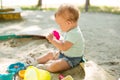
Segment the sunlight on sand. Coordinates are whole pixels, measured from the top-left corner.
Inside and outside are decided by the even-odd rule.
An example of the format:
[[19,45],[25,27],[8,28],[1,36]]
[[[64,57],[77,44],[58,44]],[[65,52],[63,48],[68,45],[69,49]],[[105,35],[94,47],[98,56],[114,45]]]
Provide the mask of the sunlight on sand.
[[[12,63],[18,61],[14,59],[2,58],[0,58],[0,73],[6,73],[7,67]],[[6,64],[6,62],[7,62],[7,63]]]

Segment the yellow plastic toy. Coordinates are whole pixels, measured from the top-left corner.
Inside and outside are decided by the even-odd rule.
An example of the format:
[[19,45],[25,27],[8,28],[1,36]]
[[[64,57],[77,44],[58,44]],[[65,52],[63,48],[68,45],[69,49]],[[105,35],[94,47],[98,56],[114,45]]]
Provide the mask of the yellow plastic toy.
[[29,66],[26,70],[25,72],[24,79],[25,80],[51,80],[51,76],[49,72],[45,70],[39,69],[33,66]]
[[20,70],[18,73],[19,77],[23,79],[24,78],[25,70]]
[[64,78],[61,80],[75,80],[72,78],[73,77],[69,75]]

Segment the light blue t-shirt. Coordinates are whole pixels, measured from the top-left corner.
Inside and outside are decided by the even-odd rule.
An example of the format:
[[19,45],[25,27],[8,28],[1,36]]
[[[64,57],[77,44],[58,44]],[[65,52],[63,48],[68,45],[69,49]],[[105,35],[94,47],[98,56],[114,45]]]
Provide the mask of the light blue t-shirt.
[[73,43],[72,47],[66,51],[62,51],[66,56],[73,57],[81,57],[83,55],[85,46],[83,35],[81,31],[79,26],[77,27],[76,27],[68,32],[64,33],[64,36],[63,37],[65,41],[69,41],[69,42]]

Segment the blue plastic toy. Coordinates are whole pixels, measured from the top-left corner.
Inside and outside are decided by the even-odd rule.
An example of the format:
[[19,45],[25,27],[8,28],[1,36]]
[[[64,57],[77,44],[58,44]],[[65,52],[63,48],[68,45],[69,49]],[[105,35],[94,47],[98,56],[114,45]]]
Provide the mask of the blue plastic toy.
[[25,69],[25,67],[26,67],[24,63],[18,62],[16,62],[18,63],[10,64],[7,69],[8,73],[9,74],[0,74],[0,80],[13,80],[14,77],[14,80],[16,79],[16,74],[21,70]]
[[15,74],[19,72],[21,70],[25,69],[25,64],[20,62],[19,62],[9,65],[7,71],[10,73],[15,73]]

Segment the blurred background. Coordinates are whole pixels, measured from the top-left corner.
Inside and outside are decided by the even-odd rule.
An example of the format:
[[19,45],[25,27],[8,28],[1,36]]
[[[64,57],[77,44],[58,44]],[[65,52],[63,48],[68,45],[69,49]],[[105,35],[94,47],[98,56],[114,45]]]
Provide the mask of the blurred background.
[[[81,6],[79,5],[84,5],[86,1],[86,0],[2,0],[3,6],[32,6],[37,5],[39,1],[41,2],[43,8],[44,7],[49,7],[47,8],[52,7],[58,7],[60,4],[65,3],[71,3]],[[107,6],[120,7],[120,0],[89,0],[91,5],[98,6]]]
[[[27,28],[32,30],[38,28],[42,29],[57,28],[58,30],[58,25],[55,23],[54,18],[54,13],[57,7],[58,8],[61,4],[65,3],[69,3],[74,4],[80,8],[81,14],[80,21],[79,19],[80,26],[86,41],[85,55],[88,60],[92,60],[105,69],[107,72],[116,77],[116,80],[118,80],[119,77],[120,79],[120,0],[0,0],[0,34],[9,34],[13,33],[18,32]],[[22,45],[22,41],[19,46],[19,41],[13,42],[11,41],[12,44],[17,44],[18,42],[18,47],[13,47],[11,48],[9,45],[10,42],[1,42],[4,43],[0,45],[0,59],[4,56],[11,59],[12,55],[11,54],[18,53],[18,57],[19,57],[19,53],[23,53],[22,55],[24,55],[24,53],[27,53],[31,52],[35,50],[36,45],[40,46],[39,45],[38,43],[34,43],[34,39],[31,44],[28,40],[28,45],[26,44],[28,52],[23,50],[26,50],[25,45]],[[17,19],[21,19],[23,20],[17,21]],[[9,51],[8,48],[12,49]],[[7,52],[9,54],[6,56]],[[8,10],[3,10],[3,9],[7,9]],[[4,68],[0,66],[1,67],[0,69]],[[21,47],[21,49],[18,48]]]
[[100,11],[104,12],[102,11],[106,12],[119,13],[120,11],[120,0],[0,0],[1,4],[1,8],[8,7],[21,7],[23,9],[44,9],[51,10],[56,8],[59,7],[60,4],[65,3],[70,3],[74,4],[78,6],[81,6],[79,7],[83,10],[81,11],[89,11],[87,10],[92,11]]

